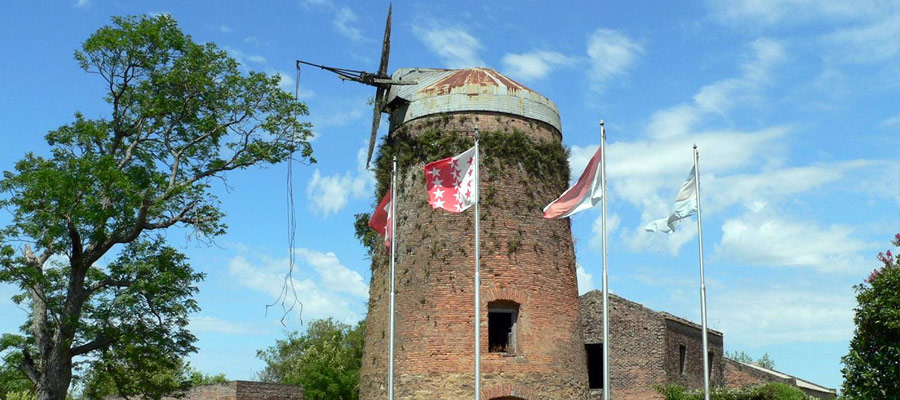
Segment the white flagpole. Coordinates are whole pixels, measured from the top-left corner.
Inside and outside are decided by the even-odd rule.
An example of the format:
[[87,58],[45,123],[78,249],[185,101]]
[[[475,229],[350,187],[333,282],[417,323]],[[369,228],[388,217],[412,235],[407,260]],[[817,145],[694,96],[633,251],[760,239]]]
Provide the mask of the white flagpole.
[[396,211],[397,195],[396,191],[397,159],[394,154],[391,184],[391,205],[390,209],[391,223],[391,247],[390,245],[391,267],[390,302],[390,312],[389,335],[390,339],[389,352],[389,381],[388,392],[389,400],[393,400],[394,378],[395,326],[395,288],[396,246],[397,242],[396,219]]
[[608,295],[609,291],[608,287],[607,246],[607,228],[606,230],[607,216],[606,161],[606,147],[605,143],[606,137],[604,120],[600,120],[601,142],[601,194],[602,216],[602,246],[603,304],[603,392],[605,400],[610,400],[609,373],[609,328],[608,305]]
[[699,153],[696,144],[694,144],[694,179],[696,195],[697,217],[699,252],[699,257],[701,292],[701,312],[703,353],[704,366],[703,364],[704,378],[704,400],[710,400],[709,392],[710,388],[709,382],[710,376],[709,364],[707,322],[705,276],[703,256],[702,225],[700,202],[699,177]]
[[474,362],[475,364],[475,400],[480,400],[480,223],[479,210],[480,200],[479,196],[480,176],[479,135],[479,131],[477,125],[475,127],[475,146],[474,157],[475,179],[474,201],[475,211],[475,267],[474,276],[475,298],[474,302],[475,314],[474,320],[475,338]]

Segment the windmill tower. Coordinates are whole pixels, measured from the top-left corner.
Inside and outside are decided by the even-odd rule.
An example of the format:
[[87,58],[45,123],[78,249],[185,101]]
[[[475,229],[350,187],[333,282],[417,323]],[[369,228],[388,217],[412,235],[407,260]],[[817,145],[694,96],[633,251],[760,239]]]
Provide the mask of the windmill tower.
[[[395,370],[394,393],[396,399],[472,399],[474,394],[474,323],[481,331],[481,398],[487,400],[586,399],[588,376],[580,327],[574,251],[569,220],[544,220],[540,209],[568,187],[568,170],[558,109],[551,100],[489,68],[457,69],[402,68],[386,76],[391,21],[389,12],[380,70],[374,74],[301,62],[335,72],[342,78],[377,86],[370,155],[381,112],[390,113],[389,134],[376,165],[380,197],[387,189],[388,153],[399,154],[397,207],[396,262]],[[457,215],[432,209],[427,200],[423,167],[426,162],[452,156],[470,146],[476,124],[482,134],[481,288],[480,321],[474,321],[474,234],[472,210]],[[390,264],[380,244],[373,255],[365,349],[362,361],[360,398],[366,400],[388,398]]]

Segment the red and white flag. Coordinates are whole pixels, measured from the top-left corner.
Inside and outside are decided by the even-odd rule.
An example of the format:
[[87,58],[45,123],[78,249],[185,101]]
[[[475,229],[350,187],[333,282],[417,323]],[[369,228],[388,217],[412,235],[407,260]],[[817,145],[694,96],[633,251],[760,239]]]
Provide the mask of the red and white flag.
[[441,208],[451,212],[460,213],[475,203],[476,168],[475,161],[475,146],[457,156],[438,160],[424,166],[429,203],[433,208]]
[[591,159],[586,168],[576,183],[562,194],[559,198],[547,205],[544,209],[544,213],[543,218],[550,219],[554,219],[568,217],[576,213],[590,208],[599,203],[602,198],[602,186],[600,169],[601,155],[601,148],[598,147],[597,151]]
[[386,250],[389,253],[392,242],[392,238],[393,234],[392,229],[392,224],[393,216],[391,210],[392,201],[391,196],[391,190],[389,189],[384,197],[379,204],[371,217],[368,225],[374,230],[384,237]]

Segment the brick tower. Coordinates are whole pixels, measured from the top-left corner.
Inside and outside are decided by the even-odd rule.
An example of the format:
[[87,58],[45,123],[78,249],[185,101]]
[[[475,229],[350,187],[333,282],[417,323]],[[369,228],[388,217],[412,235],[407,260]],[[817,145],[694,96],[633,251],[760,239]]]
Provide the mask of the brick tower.
[[[449,157],[469,146],[476,123],[482,133],[481,234],[481,389],[483,399],[585,399],[588,386],[585,352],[579,328],[579,312],[573,244],[569,220],[543,220],[541,209],[567,188],[568,169],[562,144],[559,112],[552,101],[489,68],[450,69],[398,69],[391,78],[416,84],[392,86],[384,108],[391,113],[389,138],[378,159],[380,196],[387,189],[388,153],[396,152],[400,161],[398,177],[395,348],[395,399],[472,399],[474,395],[474,234],[472,209],[458,215],[430,208],[422,168],[426,161]],[[390,265],[380,241],[374,253],[360,391],[363,400],[387,399]]]

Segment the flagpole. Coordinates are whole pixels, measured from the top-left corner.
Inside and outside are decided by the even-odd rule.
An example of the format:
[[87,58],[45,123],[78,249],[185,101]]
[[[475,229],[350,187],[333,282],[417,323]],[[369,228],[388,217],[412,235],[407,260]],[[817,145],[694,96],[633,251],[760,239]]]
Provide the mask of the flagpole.
[[610,400],[609,375],[609,328],[608,305],[608,295],[609,291],[608,287],[607,246],[607,209],[606,168],[606,140],[605,125],[603,120],[600,121],[601,141],[601,191],[602,195],[601,199],[602,211],[602,243],[603,305],[603,388],[604,400]]
[[391,191],[391,205],[390,209],[391,221],[391,243],[390,247],[391,265],[390,304],[389,335],[390,339],[389,350],[389,379],[388,394],[389,400],[393,400],[394,379],[395,327],[395,286],[396,252],[395,248],[397,243],[396,239],[397,235],[396,228],[396,205],[397,201],[396,190],[397,162],[396,154],[394,155],[392,166]]
[[475,400],[480,400],[480,221],[479,212],[480,200],[479,196],[480,178],[479,134],[478,127],[476,124],[475,129],[474,163],[475,169],[475,191],[474,189],[475,222],[474,226],[475,230],[475,267],[474,276],[475,298],[474,302],[475,314],[474,320],[475,338],[474,363],[475,365]]
[[700,203],[699,178],[699,153],[696,143],[693,147],[694,153],[694,179],[696,195],[697,216],[699,255],[700,276],[701,298],[702,346],[703,344],[703,357],[704,363],[703,367],[704,375],[704,400],[710,400],[709,392],[710,388],[709,381],[710,378],[708,346],[706,296],[705,274],[703,256],[702,223]]

